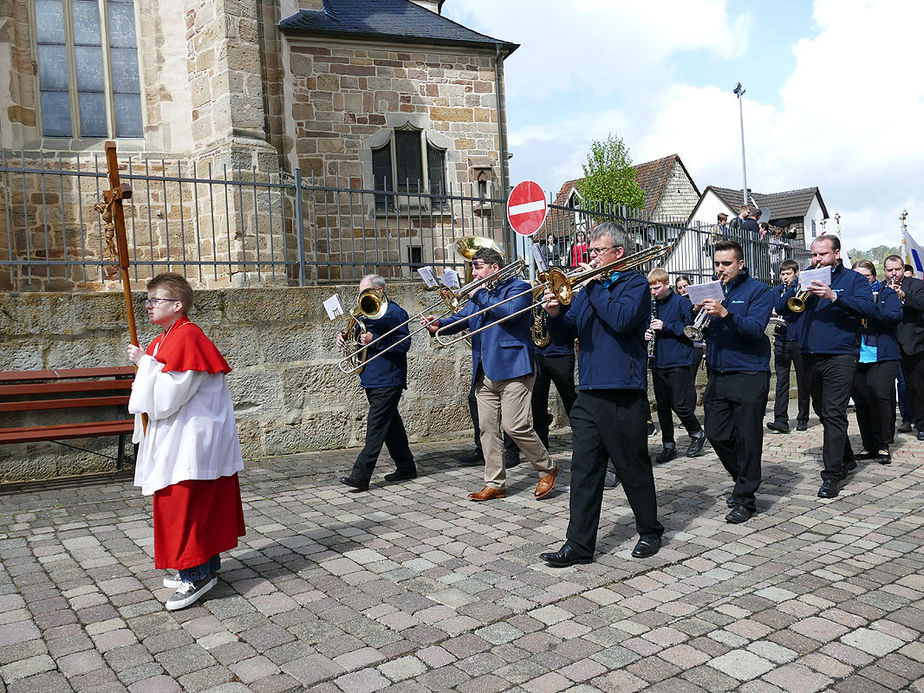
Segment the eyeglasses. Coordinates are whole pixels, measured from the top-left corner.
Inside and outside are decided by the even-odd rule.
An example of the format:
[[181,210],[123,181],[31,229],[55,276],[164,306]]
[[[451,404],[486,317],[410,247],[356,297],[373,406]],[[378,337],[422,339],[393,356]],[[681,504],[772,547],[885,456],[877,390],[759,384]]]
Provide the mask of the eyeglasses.
[[160,302],[165,301],[169,302],[178,300],[173,298],[172,298],[152,297],[154,298],[149,298],[145,300],[145,306],[150,307],[154,307]]
[[608,250],[615,249],[616,246],[606,246],[608,247],[597,248],[593,247],[589,248],[589,254],[594,255],[602,254],[608,251]]

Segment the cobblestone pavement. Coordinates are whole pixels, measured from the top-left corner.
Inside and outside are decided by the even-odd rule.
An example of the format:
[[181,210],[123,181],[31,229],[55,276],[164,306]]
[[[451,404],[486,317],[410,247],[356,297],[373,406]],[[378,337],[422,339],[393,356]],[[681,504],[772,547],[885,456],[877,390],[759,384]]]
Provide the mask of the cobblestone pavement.
[[924,689],[924,455],[924,443],[902,434],[891,466],[864,463],[836,500],[818,500],[821,428],[815,421],[808,432],[767,436],[758,514],[742,526],[723,522],[729,481],[713,453],[694,459],[680,458],[655,469],[666,545],[656,557],[636,561],[628,555],[636,539],[622,489],[606,492],[596,563],[562,570],[545,567],[536,554],[561,545],[568,517],[569,437],[563,432],[552,449],[564,470],[554,495],[537,502],[531,495],[538,477],[525,463],[511,471],[508,498],[475,505],[465,495],[481,486],[480,468],[462,467],[454,460],[467,441],[415,447],[422,477],[398,486],[382,486],[381,475],[392,467],[384,458],[369,493],[347,493],[335,479],[349,469],[355,450],[252,462],[241,476],[248,536],[225,561],[219,584],[201,603],[180,612],[165,612],[162,572],[154,570],[150,504],[125,480],[0,495],[0,691],[40,693],[65,690],[196,691],[501,691],[810,691],[869,692]]

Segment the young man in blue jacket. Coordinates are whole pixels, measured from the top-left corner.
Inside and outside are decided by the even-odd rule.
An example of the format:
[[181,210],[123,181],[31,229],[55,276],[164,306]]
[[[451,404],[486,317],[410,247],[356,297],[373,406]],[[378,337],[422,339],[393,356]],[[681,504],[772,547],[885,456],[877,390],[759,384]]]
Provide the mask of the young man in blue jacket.
[[745,522],[756,512],[755,494],[761,482],[761,463],[764,416],[768,397],[770,374],[769,364],[770,344],[765,332],[772,310],[771,290],[763,283],[750,277],[744,263],[742,247],[736,241],[720,241],[714,247],[714,266],[717,278],[721,281],[725,296],[722,301],[711,299],[704,301],[703,307],[712,318],[705,332],[707,346],[706,357],[709,379],[703,400],[706,436],[736,485],[726,504],[731,508],[725,519],[734,524]]
[[885,258],[884,267],[887,284],[894,288],[902,304],[903,317],[897,328],[896,334],[901,353],[902,369],[906,386],[906,394],[912,406],[910,407],[917,431],[917,440],[924,440],[924,283],[908,272],[909,266],[905,265],[903,259],[895,254]]
[[[579,343],[579,394],[570,415],[573,441],[571,475],[570,518],[564,546],[556,552],[541,553],[540,558],[553,566],[563,567],[593,561],[601,509],[607,460],[613,460],[635,518],[639,539],[632,553],[633,558],[653,556],[660,549],[663,527],[658,520],[655,488],[651,463],[647,453],[646,400],[646,353],[644,333],[649,320],[650,294],[645,276],[627,269],[589,280],[575,296],[565,313],[551,291],[545,291],[543,305],[552,320],[560,319],[577,331]],[[626,256],[627,233],[618,223],[606,222],[592,230],[589,248],[592,265],[599,268]]]
[[[365,443],[356,460],[350,475],[340,479],[341,483],[359,491],[368,491],[371,476],[384,443],[396,465],[396,472],[384,475],[387,483],[396,483],[417,477],[415,461],[410,450],[404,423],[398,411],[399,400],[407,386],[407,353],[410,347],[408,315],[396,302],[388,300],[383,316],[364,321],[367,331],[359,337],[364,345],[404,323],[402,327],[384,339],[366,349],[367,360],[387,349],[386,353],[365,365],[360,375],[360,384],[364,388],[369,404]],[[359,290],[377,289],[385,302],[385,280],[380,276],[372,273],[361,280]],[[343,347],[345,335],[341,331],[337,336],[338,349]]]
[[695,413],[695,391],[690,386],[695,356],[693,343],[684,333],[684,328],[692,324],[692,305],[688,298],[680,296],[672,291],[668,274],[663,268],[655,268],[648,273],[649,286],[654,302],[651,321],[645,336],[647,341],[654,340],[652,367],[652,380],[662,438],[662,450],[656,457],[656,462],[663,463],[678,457],[674,437],[673,413],[676,413],[690,437],[690,442],[686,452],[687,457],[701,456],[705,440],[705,434]]
[[[800,312],[788,316],[786,320],[778,319],[784,324],[776,324],[774,328],[774,341],[773,348],[776,385],[774,407],[774,419],[766,424],[767,428],[775,432],[785,434],[790,432],[789,420],[790,372],[794,367],[796,378],[798,406],[796,422],[796,431],[807,431],[809,414],[809,387],[798,343],[798,337]],[[789,286],[798,285],[799,266],[793,259],[787,259],[780,264],[780,276],[782,284],[774,289],[780,296]]]
[[[822,498],[833,498],[838,495],[841,481],[857,467],[848,438],[847,408],[859,357],[861,318],[875,318],[875,312],[870,285],[860,274],[844,267],[840,259],[840,239],[834,235],[821,235],[812,242],[812,261],[815,268],[831,267],[831,284],[815,281],[807,288],[812,294],[806,299],[799,332],[800,348],[811,387],[813,407],[824,428],[822,484],[817,495]],[[798,288],[790,286],[777,301],[776,311],[785,318],[793,314],[787,304]]]
[[[553,489],[559,469],[551,460],[545,446],[535,432],[530,414],[530,400],[535,378],[531,330],[532,316],[528,310],[515,317],[498,322],[529,306],[532,301],[531,285],[519,279],[509,278],[492,287],[482,286],[473,292],[463,308],[458,313],[438,320],[434,315],[422,317],[421,321],[432,334],[442,327],[448,328],[440,333],[453,334],[467,328],[471,331],[473,371],[482,444],[485,460],[485,486],[479,491],[469,494],[469,499],[480,502],[506,497],[506,476],[502,430],[509,435],[526,459],[542,475],[533,496],[538,499],[546,496]],[[480,248],[471,259],[474,279],[485,279],[499,270],[504,263],[501,254],[490,248]],[[475,334],[476,330],[493,323],[491,327]],[[468,317],[484,310],[479,316]]]

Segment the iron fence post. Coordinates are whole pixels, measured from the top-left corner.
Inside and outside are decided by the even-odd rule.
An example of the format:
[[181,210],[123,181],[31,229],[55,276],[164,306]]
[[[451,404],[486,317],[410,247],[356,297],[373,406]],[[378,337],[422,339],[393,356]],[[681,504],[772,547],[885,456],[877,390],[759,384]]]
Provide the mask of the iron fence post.
[[294,200],[294,213],[296,228],[299,280],[299,286],[303,288],[306,284],[306,275],[304,237],[304,232],[302,202],[302,177],[300,168],[296,167],[294,170],[294,183],[295,187]]

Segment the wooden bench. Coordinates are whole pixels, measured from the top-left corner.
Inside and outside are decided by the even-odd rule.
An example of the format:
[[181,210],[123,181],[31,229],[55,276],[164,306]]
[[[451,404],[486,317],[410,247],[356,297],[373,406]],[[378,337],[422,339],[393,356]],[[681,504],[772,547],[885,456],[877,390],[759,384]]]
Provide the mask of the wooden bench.
[[[0,425],[0,444],[15,444],[50,441],[69,447],[77,447],[60,441],[83,438],[118,437],[117,469],[122,471],[125,460],[126,436],[131,436],[134,426],[134,418],[128,414],[127,409],[135,369],[131,366],[122,367],[0,372],[0,422],[5,414],[33,412],[36,419],[60,410],[80,410],[79,418],[92,420],[13,427]],[[107,408],[120,407],[124,416],[113,419]],[[87,450],[88,452],[112,459],[109,455]]]

